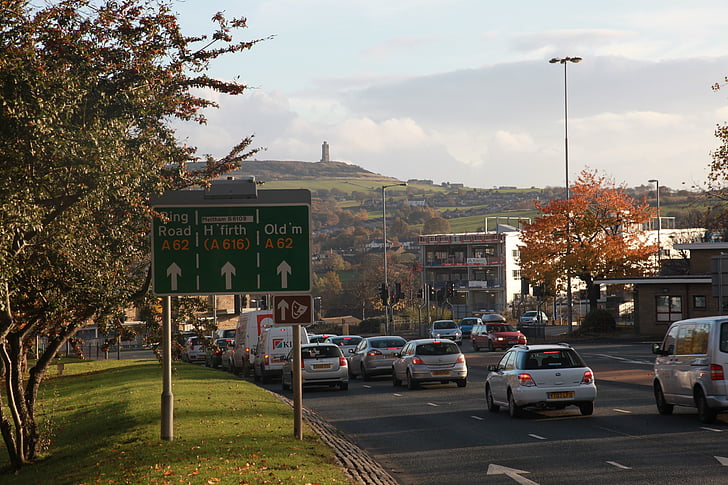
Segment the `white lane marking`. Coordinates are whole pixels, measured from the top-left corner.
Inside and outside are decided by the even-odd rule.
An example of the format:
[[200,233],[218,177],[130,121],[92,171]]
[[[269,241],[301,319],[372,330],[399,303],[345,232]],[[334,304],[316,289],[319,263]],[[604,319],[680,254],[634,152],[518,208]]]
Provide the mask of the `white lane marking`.
[[614,408],[614,411],[620,413],[629,414],[633,413],[631,411],[627,410],[620,409],[618,408]]
[[393,395],[397,397],[401,397],[403,395],[399,393],[394,393]]
[[362,387],[366,389],[371,389],[371,386],[369,385],[363,385]]
[[613,461],[608,461],[605,463],[607,463],[615,467],[625,470],[629,470],[632,468]]
[[709,431],[717,432],[721,432],[724,430],[720,429],[713,428],[707,427],[701,427],[701,429]]
[[728,466],[728,458],[718,456],[714,456],[715,459],[723,466]]
[[529,436],[536,439],[541,440],[546,440],[547,438],[539,435],[533,434],[528,434],[528,436]]
[[433,407],[439,407],[439,405],[435,403],[429,402],[426,404]]
[[479,416],[471,415],[470,418],[477,420],[482,421],[485,419]]
[[530,472],[517,469],[509,468],[501,465],[489,464],[487,475],[493,475],[504,474],[518,483],[522,485],[539,485],[538,483],[521,476],[519,475],[522,474],[530,473]]
[[605,354],[596,354],[596,355],[610,359],[617,360],[626,363],[645,365],[653,366],[655,362],[640,360],[635,360],[622,357],[609,355]]

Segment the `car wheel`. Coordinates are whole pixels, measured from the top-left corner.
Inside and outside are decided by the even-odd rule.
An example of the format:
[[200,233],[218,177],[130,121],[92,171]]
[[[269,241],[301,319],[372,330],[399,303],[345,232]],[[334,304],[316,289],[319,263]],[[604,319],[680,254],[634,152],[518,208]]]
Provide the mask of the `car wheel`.
[[674,406],[666,402],[661,386],[659,382],[655,382],[654,387],[654,393],[656,404],[659,414],[665,415],[669,415],[673,413]]
[[520,406],[516,405],[515,400],[511,392],[509,391],[508,395],[509,413],[512,418],[520,418],[522,415],[522,409]]
[[493,352],[494,351],[494,347],[492,342],[490,340],[488,343],[488,350],[489,352]]
[[363,363],[362,363],[360,367],[360,371],[362,376],[362,378],[364,381],[368,381],[372,378],[367,374],[367,372]]
[[472,341],[472,346],[474,351],[477,352],[480,350],[480,349],[477,344],[473,339]]
[[495,404],[493,399],[492,392],[490,388],[490,386],[486,386],[486,390],[485,393],[487,409],[491,412],[496,413],[499,411],[499,405]]
[[339,384],[340,390],[344,391],[348,390],[348,382],[342,382]]
[[463,388],[466,387],[467,383],[467,379],[465,377],[464,379],[460,379],[456,381],[457,385],[459,388]]
[[407,375],[407,386],[409,390],[413,390],[418,389],[419,385],[416,380],[412,377],[411,373],[408,370]]
[[[282,390],[286,391],[286,390],[290,389],[291,386],[284,381],[286,380],[282,378],[281,380],[281,384]],[[293,377],[291,374],[291,384],[293,381]]]
[[402,385],[402,381],[401,380],[397,378],[396,374],[393,369],[392,376],[392,382],[394,387],[398,387]]
[[701,389],[698,389],[695,398],[696,406],[698,411],[698,415],[701,422],[705,424],[709,424],[714,422],[717,416],[717,412],[709,407],[706,399]]
[[594,403],[595,402],[592,401],[588,402],[583,402],[578,404],[581,414],[585,416],[592,415],[594,410]]

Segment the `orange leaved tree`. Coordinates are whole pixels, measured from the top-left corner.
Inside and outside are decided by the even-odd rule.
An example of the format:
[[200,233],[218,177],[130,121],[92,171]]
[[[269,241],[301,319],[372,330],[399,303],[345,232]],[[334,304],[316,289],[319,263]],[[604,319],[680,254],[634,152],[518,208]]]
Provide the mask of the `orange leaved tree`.
[[[591,291],[595,278],[634,276],[643,274],[650,269],[650,258],[655,255],[657,248],[647,240],[641,226],[653,217],[654,210],[645,202],[638,202],[624,193],[623,189],[595,171],[583,170],[572,188],[570,200],[554,200],[545,205],[535,204],[541,214],[531,224],[527,224],[522,232],[522,246],[520,252],[520,263],[523,276],[560,292],[565,289],[567,275],[582,280]],[[588,290],[591,308],[595,307],[598,294]]]

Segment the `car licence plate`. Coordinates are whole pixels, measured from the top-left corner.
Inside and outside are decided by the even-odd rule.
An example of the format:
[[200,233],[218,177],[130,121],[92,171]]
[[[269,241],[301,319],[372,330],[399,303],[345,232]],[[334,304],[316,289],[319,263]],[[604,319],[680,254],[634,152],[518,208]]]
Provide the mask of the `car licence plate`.
[[575,397],[574,396],[574,392],[572,391],[568,391],[570,392],[553,392],[549,393],[549,399],[567,399]]
[[327,369],[331,368],[331,364],[314,364],[313,367],[315,369]]
[[450,371],[446,370],[438,370],[436,371],[432,371],[432,375],[437,376],[445,375],[449,375],[450,373]]

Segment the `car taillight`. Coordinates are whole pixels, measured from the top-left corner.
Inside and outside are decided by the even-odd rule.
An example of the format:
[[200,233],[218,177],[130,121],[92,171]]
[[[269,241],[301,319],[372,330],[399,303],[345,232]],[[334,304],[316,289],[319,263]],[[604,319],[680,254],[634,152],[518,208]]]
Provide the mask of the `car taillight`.
[[524,373],[518,375],[518,379],[520,384],[523,386],[531,387],[536,385],[530,374]]
[[717,364],[711,364],[710,366],[711,380],[724,380],[724,372],[722,366]]
[[412,363],[416,365],[424,365],[424,361],[420,358],[419,357],[415,357],[412,359]]
[[265,366],[270,364],[270,356],[267,354],[265,354],[263,358]]
[[463,363],[465,362],[465,358],[464,355],[460,354],[457,359],[456,362],[457,363]]
[[304,369],[305,367],[305,363],[303,359],[301,359],[301,368]]
[[581,382],[583,384],[591,384],[593,380],[593,373],[590,371],[585,371]]
[[345,367],[349,364],[348,363],[345,357],[341,356],[339,358],[339,363],[340,367]]
[[369,356],[373,356],[382,355],[382,352],[378,350],[371,350],[366,354]]
[[250,348],[245,348],[244,350],[244,354],[246,358],[249,358],[250,354]]

